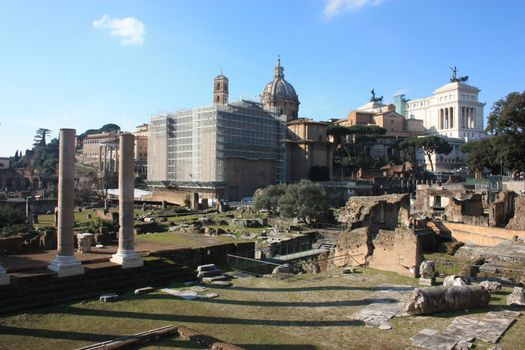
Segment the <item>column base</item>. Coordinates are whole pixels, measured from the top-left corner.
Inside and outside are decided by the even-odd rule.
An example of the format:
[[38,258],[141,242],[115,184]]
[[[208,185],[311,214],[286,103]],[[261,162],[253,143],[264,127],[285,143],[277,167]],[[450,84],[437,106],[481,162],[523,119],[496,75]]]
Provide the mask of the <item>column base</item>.
[[10,283],[10,276],[9,276],[4,268],[0,266],[0,285],[6,285]]
[[120,250],[110,258],[111,262],[121,265],[123,269],[132,268],[143,267],[144,263],[142,256],[138,254],[133,250]]
[[77,260],[74,256],[65,256],[57,255],[53,262],[49,266],[48,264],[48,269],[57,273],[59,277],[64,277],[84,274],[84,268],[81,263],[81,262]]

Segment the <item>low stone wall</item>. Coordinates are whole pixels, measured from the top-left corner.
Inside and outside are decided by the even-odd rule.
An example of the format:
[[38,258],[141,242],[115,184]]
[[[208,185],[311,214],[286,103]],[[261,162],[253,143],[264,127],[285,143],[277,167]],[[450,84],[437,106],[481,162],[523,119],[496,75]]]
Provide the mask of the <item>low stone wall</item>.
[[443,226],[448,229],[451,233],[452,238],[458,241],[470,244],[474,244],[484,246],[494,246],[503,242],[512,241],[515,236],[521,237],[525,237],[525,230],[514,230],[502,228],[490,227],[485,227],[447,222],[442,222]]
[[238,243],[231,243],[223,244],[201,248],[186,248],[171,250],[156,252],[155,255],[168,257],[178,263],[195,268],[199,265],[214,263],[215,264],[227,263],[227,254],[239,255],[250,258],[254,258],[255,250],[255,242],[240,242]]

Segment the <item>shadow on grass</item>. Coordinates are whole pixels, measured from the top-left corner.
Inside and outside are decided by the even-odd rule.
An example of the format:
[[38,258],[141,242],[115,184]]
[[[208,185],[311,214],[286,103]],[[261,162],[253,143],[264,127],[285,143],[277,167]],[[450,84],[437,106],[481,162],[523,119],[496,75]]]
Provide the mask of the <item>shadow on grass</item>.
[[239,344],[238,346],[248,350],[314,350],[318,349],[318,348],[312,345],[296,344],[270,344],[266,345],[256,344]]
[[175,323],[192,323],[215,324],[219,324],[223,325],[228,324],[253,325],[278,326],[301,327],[322,327],[345,326],[363,326],[364,322],[357,320],[322,320],[318,321],[312,320],[284,320],[250,319],[227,317],[201,316],[193,315],[179,315],[123,311],[97,310],[78,308],[70,306],[65,306],[54,310],[58,312],[72,315],[83,316],[110,317],[121,318],[143,319],[161,321],[167,321]]
[[24,328],[0,325],[0,334],[5,335],[11,335],[28,336],[41,338],[56,339],[64,339],[95,342],[100,342],[119,337],[121,336],[114,335],[95,333],[86,333],[66,331],[54,330],[39,329],[29,328]]
[[[242,300],[220,299],[213,299],[204,298],[200,299],[195,299],[195,301],[206,302],[217,304],[238,305],[247,306],[270,307],[333,307],[356,306],[368,305],[372,303],[394,303],[399,302],[399,300],[388,298],[369,298],[352,300],[340,301],[309,302],[279,301]],[[150,294],[146,295],[142,295],[140,299],[169,299],[173,300],[175,297],[170,295],[160,294]]]
[[246,287],[234,286],[230,287],[226,286],[224,287],[216,285],[212,285],[213,288],[222,289],[226,289],[240,291],[270,292],[297,292],[320,291],[350,291],[355,290],[372,291],[376,291],[379,289],[375,287],[362,287],[340,286],[333,286],[313,287],[275,288],[266,288]]

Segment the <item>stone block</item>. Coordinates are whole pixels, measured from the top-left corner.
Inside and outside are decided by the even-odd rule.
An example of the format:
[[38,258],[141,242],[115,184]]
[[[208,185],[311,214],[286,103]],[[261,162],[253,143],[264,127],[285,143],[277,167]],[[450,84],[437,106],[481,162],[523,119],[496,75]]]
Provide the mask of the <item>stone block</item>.
[[200,278],[217,276],[222,275],[222,271],[221,270],[216,268],[217,269],[211,270],[207,270],[199,272],[198,271],[197,277]]
[[436,284],[435,278],[430,278],[420,277],[419,280],[419,285],[426,286],[432,286]]
[[514,288],[513,292],[509,295],[507,297],[507,305],[516,306],[525,306],[525,288],[523,287],[514,287]]
[[94,239],[94,235],[90,233],[83,233],[77,235],[78,246],[78,250],[76,250],[80,253],[87,253],[91,252],[91,247]]
[[100,296],[99,300],[102,302],[114,302],[119,300],[119,295],[117,294],[108,294]]
[[203,277],[202,280],[203,282],[208,283],[213,283],[217,281],[224,281],[228,279],[228,277],[224,275],[220,275],[216,276],[208,277]]
[[490,281],[486,280],[479,283],[479,285],[484,287],[485,288],[491,293],[495,293],[496,291],[500,291],[502,288],[500,283],[496,281]]
[[218,269],[217,268],[215,264],[206,264],[204,265],[199,265],[197,268],[197,272],[212,270]]
[[145,294],[150,293],[155,291],[156,290],[152,287],[145,287],[143,288],[135,289],[134,294],[138,295],[141,294]]

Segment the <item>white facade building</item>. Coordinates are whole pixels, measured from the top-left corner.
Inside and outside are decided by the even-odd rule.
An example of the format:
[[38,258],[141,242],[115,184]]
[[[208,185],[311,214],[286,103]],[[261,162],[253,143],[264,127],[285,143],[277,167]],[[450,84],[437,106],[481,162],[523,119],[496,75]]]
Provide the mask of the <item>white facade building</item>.
[[462,139],[466,141],[473,140],[477,140],[485,137],[483,111],[485,103],[479,102],[478,97],[480,90],[475,87],[462,82],[455,81],[447,84],[435,90],[432,96],[426,98],[407,101],[407,112],[408,118],[415,119],[420,119],[424,121],[424,126],[430,134],[438,134],[452,138]]

